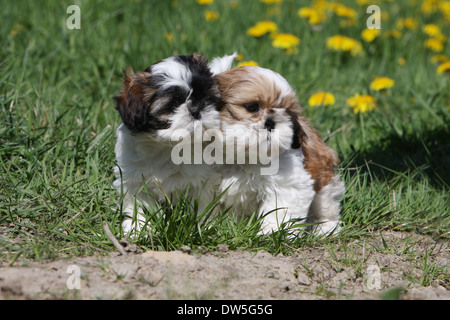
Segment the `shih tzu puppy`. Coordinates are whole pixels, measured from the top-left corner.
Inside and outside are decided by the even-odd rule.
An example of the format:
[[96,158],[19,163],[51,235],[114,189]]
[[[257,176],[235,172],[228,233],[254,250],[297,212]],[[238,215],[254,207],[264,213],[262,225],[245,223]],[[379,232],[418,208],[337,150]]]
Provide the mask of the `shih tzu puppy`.
[[117,130],[117,139],[115,150],[117,165],[114,170],[116,178],[113,185],[120,195],[124,212],[129,218],[122,223],[125,234],[140,230],[145,222],[142,207],[153,201],[160,202],[174,194],[183,195],[189,189],[189,195],[195,198],[201,195],[200,201],[204,207],[212,201],[214,189],[206,184],[221,178],[214,167],[204,164],[175,164],[171,157],[174,145],[177,141],[174,137],[181,139],[192,136],[195,130],[218,129],[220,125],[218,106],[220,95],[217,85],[212,79],[214,75],[229,69],[236,54],[214,59],[209,64],[205,57],[197,54],[187,56],[176,56],[159,61],[141,72],[126,71],[121,93],[116,98],[116,108],[119,112],[123,122]]
[[[237,147],[244,146],[246,163],[220,166],[220,172],[223,178],[218,192],[226,191],[220,201],[233,208],[236,214],[250,214],[254,212],[265,215],[262,225],[262,233],[270,233],[279,229],[282,224],[292,219],[301,219],[313,225],[312,229],[319,234],[329,234],[340,230],[340,199],[345,192],[344,184],[334,170],[338,163],[336,153],[325,144],[318,133],[303,116],[294,91],[289,84],[280,74],[264,68],[247,66],[229,70],[215,76],[214,80],[218,85],[221,100],[220,111],[221,128],[227,147],[230,142]],[[253,147],[261,148],[267,151],[273,161],[278,161],[275,172],[261,174],[266,165],[261,163],[262,153],[250,152]],[[253,164],[250,162],[253,155]]]

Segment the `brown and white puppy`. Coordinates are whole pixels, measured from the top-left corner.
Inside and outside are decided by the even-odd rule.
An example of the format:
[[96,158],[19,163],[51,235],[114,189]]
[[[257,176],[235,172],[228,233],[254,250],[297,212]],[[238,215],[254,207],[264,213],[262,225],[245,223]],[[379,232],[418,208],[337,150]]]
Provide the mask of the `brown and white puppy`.
[[256,211],[261,215],[266,214],[263,220],[262,233],[268,233],[278,230],[281,224],[292,219],[304,219],[308,222],[317,223],[312,229],[321,235],[340,231],[340,200],[345,190],[344,185],[335,171],[338,161],[336,153],[325,144],[318,133],[303,116],[294,91],[289,84],[280,74],[264,68],[247,66],[229,70],[215,76],[214,80],[218,85],[221,98],[221,109],[220,113],[221,127],[225,141],[230,141],[227,137],[231,134],[236,145],[243,144],[247,150],[253,146],[270,146],[272,160],[278,160],[278,171],[262,175],[260,168],[267,167],[260,163],[254,164],[224,165],[220,168],[222,181],[219,192],[226,191],[221,199],[227,206],[231,206],[239,214],[250,214]]
[[153,201],[159,202],[176,195],[183,195],[189,189],[189,195],[195,200],[201,195],[200,210],[213,200],[214,188],[205,185],[219,179],[217,171],[211,166],[205,164],[175,163],[172,152],[175,144],[179,139],[190,138],[196,130],[218,129],[220,126],[218,104],[220,96],[217,86],[212,79],[213,75],[230,68],[236,54],[215,59],[210,63],[202,55],[195,54],[187,56],[178,56],[167,58],[152,65],[142,72],[134,73],[131,69],[126,73],[122,90],[116,98],[116,108],[119,112],[123,122],[117,130],[117,139],[115,150],[117,165],[115,172],[116,179],[113,184],[120,196],[124,213],[129,217],[122,224],[126,234],[140,230],[145,222],[142,207]]

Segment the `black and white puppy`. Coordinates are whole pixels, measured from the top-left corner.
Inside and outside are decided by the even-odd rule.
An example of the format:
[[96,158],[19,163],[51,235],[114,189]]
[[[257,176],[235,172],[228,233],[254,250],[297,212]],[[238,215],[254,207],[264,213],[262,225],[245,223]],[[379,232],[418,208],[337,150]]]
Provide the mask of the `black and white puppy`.
[[[139,231],[145,222],[142,207],[152,201],[162,201],[174,194],[185,194],[187,189],[194,199],[201,195],[200,208],[210,203],[213,199],[214,188],[206,187],[208,183],[217,184],[220,178],[214,167],[204,164],[175,164],[172,157],[175,136],[179,139],[184,139],[188,135],[193,135],[194,131],[220,128],[218,105],[220,93],[212,78],[216,74],[229,69],[236,54],[215,59],[210,62],[202,55],[194,54],[187,56],[178,56],[167,58],[152,65],[142,72],[134,73],[131,69],[126,72],[122,91],[115,99],[117,103],[116,107],[120,114],[123,122],[117,130],[117,139],[115,150],[117,165],[114,170],[116,178],[113,184],[123,202],[124,213],[129,217],[123,221],[123,230],[127,235],[134,231]],[[142,188],[145,181],[146,188]]]

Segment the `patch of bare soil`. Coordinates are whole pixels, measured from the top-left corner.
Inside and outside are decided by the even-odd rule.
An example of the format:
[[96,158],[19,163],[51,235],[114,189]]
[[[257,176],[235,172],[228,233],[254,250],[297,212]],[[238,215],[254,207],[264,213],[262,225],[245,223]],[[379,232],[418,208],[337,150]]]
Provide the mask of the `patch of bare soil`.
[[449,272],[450,250],[448,241],[437,242],[428,237],[397,232],[385,232],[380,236],[318,247],[297,249],[294,254],[287,256],[274,256],[266,252],[229,251],[226,246],[220,246],[215,252],[190,252],[189,247],[182,251],[164,252],[148,251],[144,253],[128,252],[127,256],[113,253],[106,256],[90,256],[46,262],[17,261],[10,267],[6,262],[0,263],[0,299],[237,299],[241,300],[254,299],[378,299],[394,288],[401,288],[399,297],[403,299],[450,299],[450,287]]

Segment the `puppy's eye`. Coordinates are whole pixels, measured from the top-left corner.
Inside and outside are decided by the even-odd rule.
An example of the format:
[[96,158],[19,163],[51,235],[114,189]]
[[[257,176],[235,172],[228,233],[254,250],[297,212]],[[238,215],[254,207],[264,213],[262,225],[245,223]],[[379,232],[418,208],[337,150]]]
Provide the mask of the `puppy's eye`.
[[245,104],[244,107],[248,112],[253,112],[251,113],[258,112],[260,108],[260,107],[258,103],[247,103],[249,104]]
[[165,109],[166,112],[174,112],[179,106],[180,105],[178,101],[172,99],[169,103],[166,104]]

